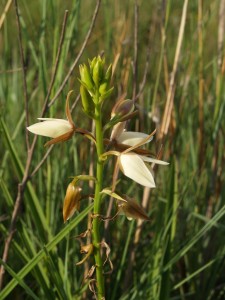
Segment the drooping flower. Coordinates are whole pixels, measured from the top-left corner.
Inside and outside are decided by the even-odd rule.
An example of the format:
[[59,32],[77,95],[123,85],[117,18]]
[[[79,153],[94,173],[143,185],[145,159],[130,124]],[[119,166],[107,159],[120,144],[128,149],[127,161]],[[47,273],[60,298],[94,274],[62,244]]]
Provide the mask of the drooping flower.
[[136,132],[129,132],[123,131],[116,139],[118,146],[123,145],[127,146],[127,149],[122,152],[118,157],[119,166],[124,175],[130,178],[140,184],[147,187],[151,188],[155,188],[155,183],[153,175],[153,171],[150,166],[145,163],[152,163],[164,165],[168,165],[168,163],[148,156],[144,155],[143,154],[140,147],[140,155],[138,152],[139,147],[151,141],[153,138],[154,131],[152,134],[148,135],[144,133]]
[[144,209],[133,199],[127,196],[128,195],[123,195],[124,201],[118,201],[119,203],[119,209],[125,214],[128,219],[128,220],[137,219],[145,220],[149,221],[150,220]]
[[142,206],[141,206],[132,198],[124,194],[119,194],[119,193],[108,188],[106,188],[101,191],[102,194],[106,194],[116,199],[117,201],[118,206],[118,210],[115,216],[119,215],[118,214],[118,213],[122,213],[126,215],[126,216],[129,220],[136,219],[147,220],[149,221],[150,220],[148,216]]

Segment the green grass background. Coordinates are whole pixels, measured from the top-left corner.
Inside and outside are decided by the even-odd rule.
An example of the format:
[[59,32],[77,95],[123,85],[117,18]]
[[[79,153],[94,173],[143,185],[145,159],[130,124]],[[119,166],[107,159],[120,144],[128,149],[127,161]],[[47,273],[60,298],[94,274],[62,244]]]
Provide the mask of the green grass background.
[[[111,257],[114,267],[113,273],[106,276],[106,299],[151,299],[155,300],[178,299],[225,299],[225,228],[224,224],[225,204],[224,166],[225,162],[225,127],[224,120],[225,88],[224,76],[225,68],[224,35],[224,18],[219,18],[224,0],[216,1],[189,1],[182,44],[175,81],[174,105],[169,130],[164,139],[162,153],[164,160],[170,162],[169,166],[156,169],[156,187],[148,196],[147,211],[152,221],[143,224],[139,239],[136,241],[139,222],[129,222],[122,216],[109,224],[109,231],[102,232],[111,248]],[[81,258],[79,241],[74,237],[85,230],[87,225],[87,215],[91,208],[86,200],[82,205],[81,212],[73,217],[69,224],[63,225],[62,208],[65,192],[71,176],[88,173],[90,165],[90,143],[76,135],[72,141],[55,146],[47,160],[27,184],[21,209],[9,253],[4,280],[4,287],[0,293],[0,299],[93,299],[87,285],[83,281],[84,273],[93,263],[92,259],[87,266],[75,266]],[[132,63],[134,59],[134,1],[102,0],[96,23],[79,63],[83,63],[104,51],[107,64],[118,58],[112,82],[115,88],[113,94],[104,106],[106,123],[116,99],[125,93],[127,98],[132,98],[134,83],[139,91],[143,79],[148,55],[149,63],[146,81],[137,103],[139,110],[139,121],[132,121],[129,125],[129,130],[140,130],[147,133],[157,127],[156,138],[150,147],[154,153],[162,146],[157,138],[161,127],[174,60],[184,2],[177,0],[159,1],[153,0],[139,1],[137,77],[135,83],[132,74]],[[69,12],[59,65],[50,98],[54,97],[80,49],[90,24],[96,2],[88,0],[65,1],[55,0],[18,0],[25,62],[30,125],[40,116],[48,89],[57,53],[65,9]],[[14,2],[12,2],[0,30],[0,240],[0,253],[3,252],[19,183],[22,179],[26,160],[24,91]],[[66,95],[69,90],[74,89],[74,99],[79,93],[78,64],[61,94],[45,116],[65,118],[64,108]],[[145,196],[143,188],[120,175],[122,192],[132,195],[141,203]],[[30,174],[46,153],[45,139],[39,136],[30,168]],[[86,119],[78,102],[73,113],[74,123],[91,131],[91,121]],[[0,0],[0,18],[6,5],[10,1]],[[109,168],[104,186],[110,185],[111,173]],[[89,192],[88,184],[84,184],[83,191]],[[109,203],[106,198],[104,214]],[[199,18],[201,7],[203,15]]]

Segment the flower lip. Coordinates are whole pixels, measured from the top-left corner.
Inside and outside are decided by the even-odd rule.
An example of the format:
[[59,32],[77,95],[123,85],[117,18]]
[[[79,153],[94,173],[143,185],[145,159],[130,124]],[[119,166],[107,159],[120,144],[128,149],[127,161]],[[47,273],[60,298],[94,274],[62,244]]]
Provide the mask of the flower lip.
[[151,188],[155,188],[155,182],[152,174],[148,167],[145,164],[141,156],[134,153],[128,153],[124,154],[121,154],[118,159],[119,165],[121,170],[124,174],[126,176],[130,178],[140,184],[147,187]]

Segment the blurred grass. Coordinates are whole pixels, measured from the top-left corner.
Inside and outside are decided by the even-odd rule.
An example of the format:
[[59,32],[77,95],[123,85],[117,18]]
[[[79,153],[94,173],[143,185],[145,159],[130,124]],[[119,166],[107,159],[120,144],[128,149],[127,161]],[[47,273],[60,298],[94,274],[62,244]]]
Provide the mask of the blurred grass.
[[[169,167],[157,169],[157,189],[152,190],[148,202],[148,209],[152,222],[144,223],[138,244],[133,243],[137,226],[136,222],[129,223],[123,216],[110,224],[107,242],[110,246],[114,270],[112,274],[107,276],[107,299],[224,299],[225,289],[224,207],[225,203],[224,174],[224,103],[224,73],[225,69],[224,34],[220,37],[224,24],[219,17],[224,0],[214,2],[206,0],[202,5],[201,1],[189,2],[181,53],[175,83],[174,106],[169,132],[164,141],[163,158],[171,163]],[[0,294],[0,299],[5,299],[6,291],[11,292],[7,299],[32,299],[32,292],[40,299],[67,299],[92,298],[87,286],[82,284],[84,268],[74,266],[80,260],[79,243],[74,237],[86,229],[86,220],[75,227],[67,239],[59,242],[52,248],[47,246],[83,213],[77,216],[65,228],[62,219],[62,203],[70,176],[89,172],[89,147],[81,137],[75,137],[72,141],[55,147],[44,164],[27,185],[15,235],[10,249],[4,281],[5,289]],[[95,1],[32,1],[18,1],[26,66],[30,123],[36,122],[40,114],[49,85],[58,47],[64,12],[68,8],[69,15],[58,69],[50,98],[53,98],[76,56],[87,32],[95,5]],[[15,10],[12,2],[0,30],[0,159],[0,249],[2,253],[17,192],[17,186],[22,178],[26,161],[24,97]],[[131,122],[130,129],[137,127],[146,132],[160,128],[173,65],[183,5],[183,1],[152,1],[139,1],[138,44],[138,70],[137,87],[142,83],[149,42],[150,60],[146,82],[138,103],[141,122]],[[133,91],[132,75],[134,16],[134,1],[103,0],[101,6],[96,25],[82,57],[80,63],[104,51],[107,63],[112,62],[119,55],[113,79],[115,91],[105,108],[107,118],[114,101],[125,92],[130,99]],[[65,116],[64,107],[66,93],[72,88],[78,94],[79,84],[77,80],[78,72],[77,67],[61,95],[49,110],[47,115],[61,118]],[[142,189],[121,176],[122,191],[135,196],[141,204],[143,196]],[[47,151],[43,146],[46,139],[39,136],[31,166],[31,172]],[[91,124],[85,120],[79,102],[73,113],[74,121],[79,127],[90,128]],[[0,7],[0,17],[8,1],[1,0]],[[156,142],[154,151],[160,149],[160,142]],[[165,39],[162,38],[162,28],[165,28]],[[84,185],[84,192],[88,193],[88,187]],[[86,207],[84,202],[81,212]],[[36,265],[31,264],[36,258]]]

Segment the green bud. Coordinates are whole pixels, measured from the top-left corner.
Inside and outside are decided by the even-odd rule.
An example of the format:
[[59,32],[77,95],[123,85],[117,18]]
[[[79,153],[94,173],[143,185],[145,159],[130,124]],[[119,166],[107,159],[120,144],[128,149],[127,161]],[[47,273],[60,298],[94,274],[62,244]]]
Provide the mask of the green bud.
[[93,69],[97,61],[97,57],[94,57],[92,61],[90,60],[89,59],[89,63],[91,74],[92,76],[93,72]]
[[97,61],[93,69],[93,80],[95,84],[96,87],[98,88],[102,80],[102,75],[103,71],[102,64],[100,60],[97,60]]
[[106,82],[104,82],[100,85],[99,90],[100,95],[102,95],[106,93],[108,87],[108,83]]
[[102,101],[109,97],[113,91],[114,89],[114,87],[111,88],[105,92],[105,93],[100,96],[100,100]]
[[94,82],[93,81],[89,70],[85,64],[79,66],[80,70],[81,82],[83,82],[87,88],[89,90],[93,90],[94,86]]
[[92,98],[85,87],[82,84],[80,87],[80,91],[82,103],[84,111],[88,116],[93,117],[95,109],[94,104]]

